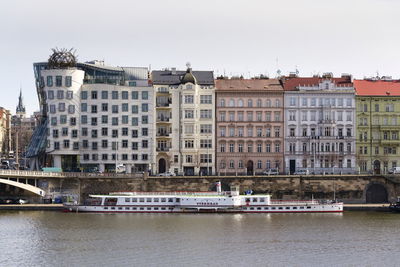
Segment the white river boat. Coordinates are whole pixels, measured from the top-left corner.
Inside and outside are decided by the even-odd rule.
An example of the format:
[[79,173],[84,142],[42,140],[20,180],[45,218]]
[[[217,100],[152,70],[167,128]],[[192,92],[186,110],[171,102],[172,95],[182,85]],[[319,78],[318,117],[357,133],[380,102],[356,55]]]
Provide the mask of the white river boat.
[[76,204],[64,204],[66,211],[88,212],[111,213],[200,213],[205,212],[228,213],[304,213],[327,212],[343,212],[343,203],[334,201],[328,201],[320,202],[316,200],[291,200],[287,201],[279,200],[272,200],[269,194],[240,195],[238,190],[233,187],[231,191],[221,191],[221,185],[217,183],[217,192],[115,192],[108,195],[90,195],[88,199],[82,205]]

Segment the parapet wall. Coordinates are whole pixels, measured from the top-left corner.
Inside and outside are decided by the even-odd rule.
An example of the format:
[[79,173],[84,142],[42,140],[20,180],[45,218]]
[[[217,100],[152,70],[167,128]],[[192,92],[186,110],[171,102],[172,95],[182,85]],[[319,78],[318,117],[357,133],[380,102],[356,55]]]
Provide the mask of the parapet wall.
[[156,191],[160,192],[181,191],[208,191],[213,190],[217,181],[221,181],[224,190],[229,190],[231,185],[238,185],[241,192],[252,189],[255,193],[271,193],[273,199],[311,199],[312,197],[316,199],[333,199],[334,197],[346,203],[360,203],[373,202],[380,199],[385,199],[388,201],[394,201],[400,193],[400,183],[397,179],[380,176],[362,176],[351,175],[347,176],[275,176],[263,177],[259,176],[223,177],[154,177],[130,178],[126,177],[122,178],[68,178],[64,179],[54,178],[49,178],[41,182],[42,185],[47,183],[45,190],[51,194],[56,195],[60,193],[64,195],[80,195],[82,200],[90,194],[106,194],[117,191]]

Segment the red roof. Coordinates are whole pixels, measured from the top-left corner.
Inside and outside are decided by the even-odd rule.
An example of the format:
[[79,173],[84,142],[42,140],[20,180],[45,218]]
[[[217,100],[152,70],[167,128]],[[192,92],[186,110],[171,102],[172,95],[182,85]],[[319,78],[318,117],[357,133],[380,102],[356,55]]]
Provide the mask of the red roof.
[[294,77],[292,78],[290,77],[285,79],[283,83],[285,92],[286,91],[293,91],[297,90],[299,86],[318,86],[322,81],[327,80],[327,79],[332,81],[338,86],[352,86],[351,77],[330,78],[314,77]]
[[356,91],[356,95],[365,96],[400,96],[400,80],[392,80],[388,81],[382,80],[354,80],[354,86]]

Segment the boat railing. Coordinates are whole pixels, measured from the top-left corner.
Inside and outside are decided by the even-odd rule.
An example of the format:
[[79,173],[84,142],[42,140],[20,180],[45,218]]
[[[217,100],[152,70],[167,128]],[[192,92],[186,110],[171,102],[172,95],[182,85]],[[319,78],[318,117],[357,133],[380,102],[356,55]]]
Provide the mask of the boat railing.
[[317,200],[271,200],[270,203],[272,205],[304,205],[319,204],[319,201]]
[[177,191],[175,191],[170,192],[114,192],[110,193],[110,195],[115,196],[136,196],[153,195],[157,195],[161,196],[165,195],[165,196],[169,195],[188,196],[194,196],[192,195],[199,196],[226,196],[231,195],[233,194],[229,191],[225,191],[220,193],[216,192],[193,192]]

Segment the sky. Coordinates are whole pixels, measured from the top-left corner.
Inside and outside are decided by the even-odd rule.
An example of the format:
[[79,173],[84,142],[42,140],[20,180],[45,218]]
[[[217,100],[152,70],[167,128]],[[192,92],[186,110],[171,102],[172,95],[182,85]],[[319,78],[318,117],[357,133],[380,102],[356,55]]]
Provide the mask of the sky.
[[28,115],[39,109],[33,73],[33,63],[46,61],[51,53],[51,48],[75,48],[80,62],[98,59],[112,66],[150,66],[152,70],[170,67],[185,69],[188,61],[194,70],[214,70],[215,75],[241,75],[248,77],[263,74],[273,78],[279,68],[285,75],[298,69],[300,77],[332,72],[337,76],[347,72],[359,79],[379,75],[400,78],[400,32],[399,0],[281,0],[277,1],[263,0],[112,0],[70,0],[66,1],[46,0],[0,0],[0,105],[15,113],[20,87]]

